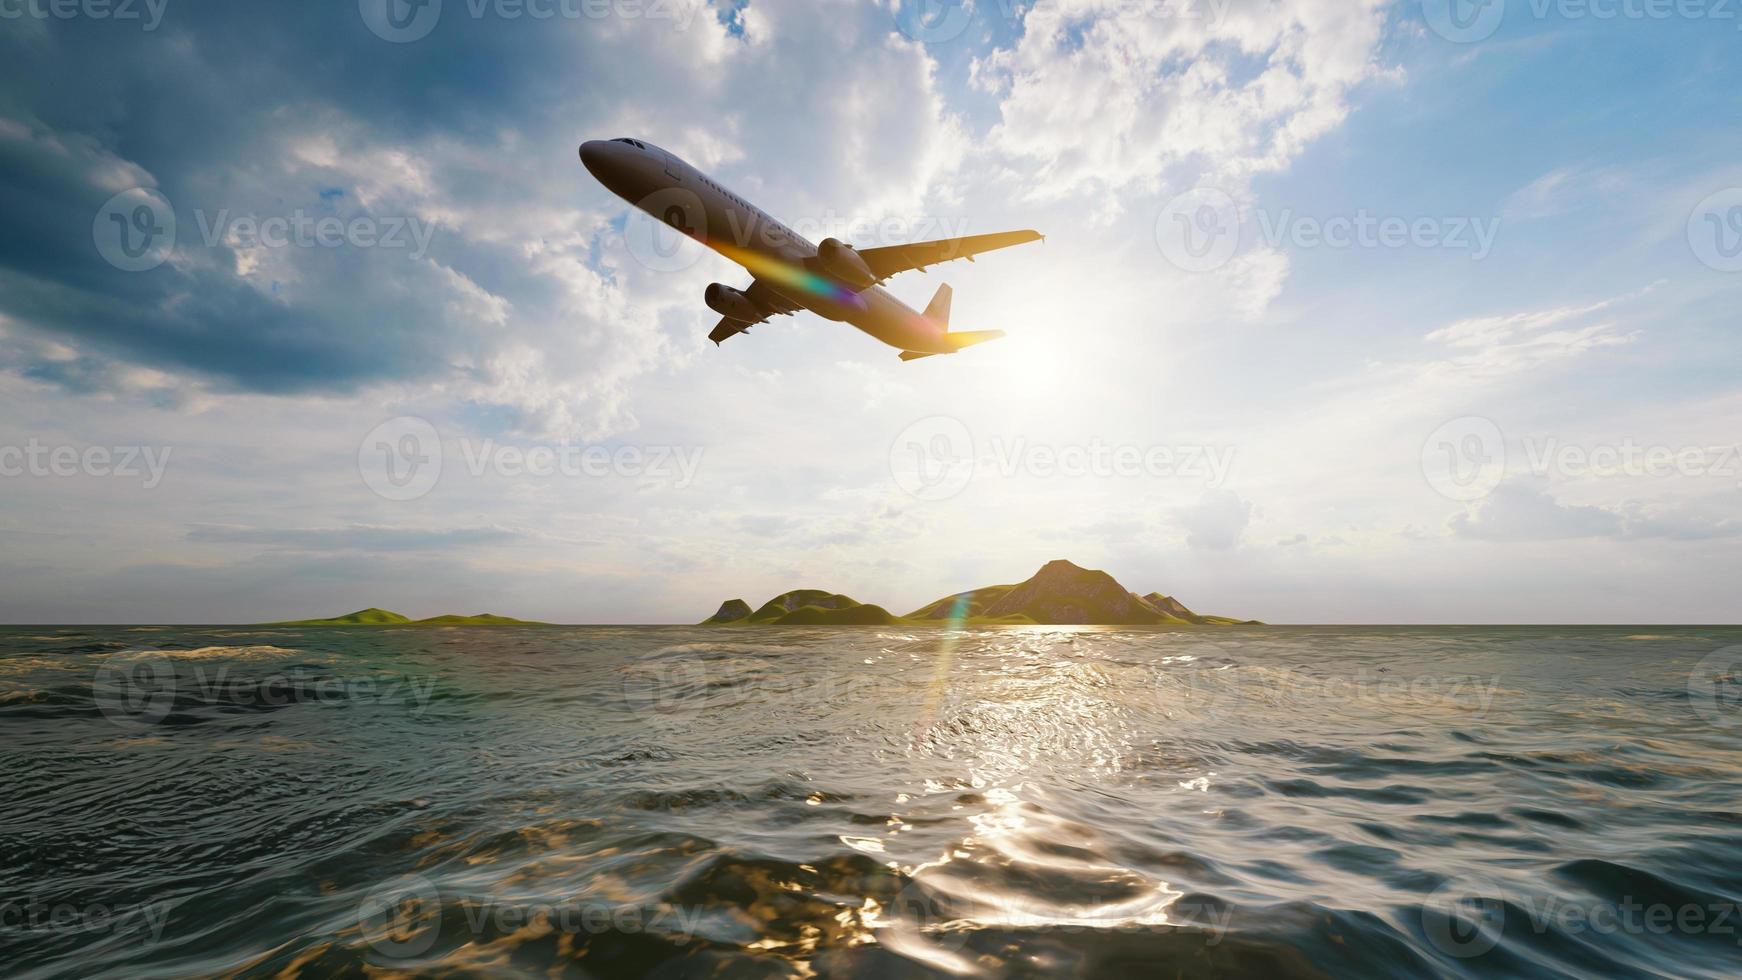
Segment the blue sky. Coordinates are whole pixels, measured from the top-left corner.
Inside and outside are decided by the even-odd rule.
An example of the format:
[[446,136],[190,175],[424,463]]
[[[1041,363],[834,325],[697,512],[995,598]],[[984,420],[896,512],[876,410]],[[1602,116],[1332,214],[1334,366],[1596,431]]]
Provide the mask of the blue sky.
[[[1282,622],[1732,622],[1742,520],[1742,348],[1734,337],[1742,261],[1742,26],[1727,6],[1493,0],[1488,6],[1361,0],[981,1],[970,7],[806,0],[570,2],[450,0],[386,21],[384,0],[320,4],[160,2],[127,19],[12,5],[0,29],[0,408],[0,621],[254,621],[380,605],[415,614],[490,611],[572,623],[699,620],[723,600],[817,585],[905,611],[955,589],[1022,578],[1062,556],[1203,609]],[[665,145],[803,232],[869,245],[1034,226],[1048,242],[897,280],[895,292],[918,307],[948,281],[958,329],[1006,329],[1010,337],[959,356],[904,364],[871,339],[808,315],[779,321],[713,349],[702,289],[748,276],[700,248],[649,257],[650,228],[578,166],[578,142],[623,134]]]

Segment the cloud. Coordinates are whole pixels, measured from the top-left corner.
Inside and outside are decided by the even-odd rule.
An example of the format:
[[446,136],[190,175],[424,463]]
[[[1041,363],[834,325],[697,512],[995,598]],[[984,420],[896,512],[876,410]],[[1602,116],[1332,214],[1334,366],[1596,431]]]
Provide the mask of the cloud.
[[523,531],[493,526],[446,528],[426,528],[359,524],[342,527],[312,528],[265,528],[227,525],[195,525],[186,533],[187,540],[198,543],[233,544],[258,544],[297,550],[324,552],[341,551],[381,552],[469,548],[485,545],[499,545],[536,537]]
[[1501,217],[1507,221],[1530,220],[1560,216],[1584,208],[1613,201],[1628,194],[1631,190],[1628,179],[1622,172],[1609,168],[1587,168],[1568,166],[1550,171],[1510,195],[1501,208]]
[[[957,163],[966,141],[934,89],[931,64],[920,48],[896,41],[887,11],[859,6],[769,0],[723,24],[719,18],[582,17],[540,22],[452,4],[430,36],[413,44],[387,45],[367,29],[355,7],[178,8],[157,34],[125,36],[79,20],[0,38],[6,93],[0,100],[0,223],[34,230],[0,244],[0,310],[15,326],[0,365],[76,394],[109,389],[118,364],[151,367],[205,392],[354,397],[383,387],[442,395],[506,429],[535,435],[595,437],[636,427],[629,386],[696,350],[707,265],[670,275],[643,268],[629,256],[614,220],[628,208],[592,184],[574,157],[579,140],[629,131],[665,143],[705,167],[729,169],[751,147],[782,146],[781,154],[758,153],[756,179],[738,184],[796,217],[850,219],[919,208],[926,189]],[[105,263],[93,240],[93,220],[113,193],[138,187],[161,193],[175,219],[175,250],[150,271],[124,272]],[[426,232],[427,248],[255,246],[236,224],[273,219],[401,224]],[[47,359],[27,341],[49,337],[72,355]],[[104,66],[52,87],[68,65]],[[779,72],[825,84],[767,85]]]
[[1514,481],[1501,484],[1471,512],[1454,515],[1447,524],[1455,535],[1472,539],[1498,541],[1554,540],[1576,538],[1618,536],[1624,528],[1620,515],[1601,507],[1560,504],[1547,491],[1529,484]]
[[1560,503],[1546,488],[1529,482],[1514,480],[1503,483],[1471,510],[1451,516],[1447,525],[1457,537],[1497,542],[1548,541],[1588,538],[1632,539],[1711,540],[1742,536],[1742,522],[1726,514],[1704,510],[1686,502],[1654,503],[1633,500],[1616,507]]
[[1234,182],[1285,167],[1305,146],[1343,121],[1349,89],[1378,73],[1375,58],[1385,19],[1382,0],[1300,0],[1255,4],[1134,4],[1121,0],[1059,0],[1027,8],[1022,36],[1013,47],[993,52],[975,66],[978,84],[1001,97],[999,122],[988,136],[993,147],[1038,166],[1035,194],[1052,195],[1172,186],[1177,193],[1205,176]]
[[1658,284],[1654,283],[1641,289],[1595,302],[1458,320],[1426,334],[1425,341],[1451,349],[1451,356],[1430,366],[1432,372],[1455,372],[1486,379],[1513,375],[1568,360],[1598,349],[1632,343],[1641,333],[1625,329],[1609,316],[1615,308],[1648,295]]
[[1174,514],[1174,522],[1187,531],[1187,545],[1195,550],[1227,551],[1237,548],[1251,520],[1254,506],[1229,489],[1213,489],[1205,492],[1196,503],[1177,509]]

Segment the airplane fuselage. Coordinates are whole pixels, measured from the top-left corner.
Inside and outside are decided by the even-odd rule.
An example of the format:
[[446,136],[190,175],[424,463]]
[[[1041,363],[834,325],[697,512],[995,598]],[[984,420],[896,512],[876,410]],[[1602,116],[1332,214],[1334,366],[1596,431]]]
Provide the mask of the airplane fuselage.
[[641,140],[591,140],[580,147],[581,161],[600,182],[633,205],[742,266],[794,307],[807,309],[827,319],[850,324],[897,350],[944,354],[957,350],[944,337],[947,331],[876,284],[855,287],[829,275],[819,262],[819,246],[671,153]]

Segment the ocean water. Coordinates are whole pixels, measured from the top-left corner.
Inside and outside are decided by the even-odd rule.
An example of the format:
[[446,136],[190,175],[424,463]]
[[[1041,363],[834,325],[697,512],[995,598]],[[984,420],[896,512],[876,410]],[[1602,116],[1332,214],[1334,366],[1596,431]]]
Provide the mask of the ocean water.
[[41,627],[0,629],[1,974],[35,977],[412,973],[472,976],[1083,977],[1737,977],[1742,966],[1742,630],[1713,628],[993,630],[582,628],[312,630]]

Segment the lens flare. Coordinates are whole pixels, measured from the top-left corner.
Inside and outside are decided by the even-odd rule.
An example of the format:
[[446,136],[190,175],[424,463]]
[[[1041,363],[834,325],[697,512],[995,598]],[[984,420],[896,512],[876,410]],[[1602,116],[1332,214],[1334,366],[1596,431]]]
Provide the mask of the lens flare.
[[747,269],[757,279],[765,281],[778,288],[798,291],[836,303],[856,308],[864,308],[864,302],[857,293],[800,265],[771,258],[726,242],[706,241],[705,243],[725,257]]

